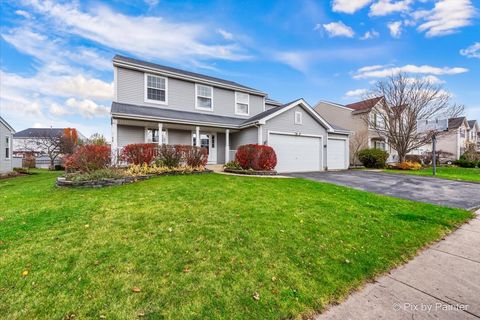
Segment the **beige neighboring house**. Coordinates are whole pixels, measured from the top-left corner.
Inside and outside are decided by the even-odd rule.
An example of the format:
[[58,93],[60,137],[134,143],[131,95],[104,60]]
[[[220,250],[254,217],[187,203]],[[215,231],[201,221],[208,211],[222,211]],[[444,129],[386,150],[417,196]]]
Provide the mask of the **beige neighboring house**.
[[396,162],[398,159],[397,152],[391,148],[385,138],[379,136],[375,128],[368,125],[365,120],[365,117],[371,117],[372,122],[380,128],[384,126],[382,117],[376,117],[375,112],[372,112],[384,97],[378,97],[344,105],[327,101],[320,101],[313,109],[330,123],[334,123],[340,127],[347,128],[353,133],[350,137],[350,164],[357,164],[355,156],[358,151],[365,148],[378,148],[386,151],[390,154],[388,162]]
[[448,119],[448,131],[437,138],[437,150],[448,152],[453,154],[449,160],[458,160],[465,151],[468,143],[474,143],[478,145],[478,130],[479,132],[478,124],[476,120],[467,121],[467,117],[458,117]]
[[475,145],[477,150],[480,151],[480,125],[477,120],[468,120],[469,129],[468,134],[468,140],[469,142],[474,144]]
[[13,135],[16,131],[0,116],[0,174],[9,172],[13,170],[13,156],[12,149],[13,139]]

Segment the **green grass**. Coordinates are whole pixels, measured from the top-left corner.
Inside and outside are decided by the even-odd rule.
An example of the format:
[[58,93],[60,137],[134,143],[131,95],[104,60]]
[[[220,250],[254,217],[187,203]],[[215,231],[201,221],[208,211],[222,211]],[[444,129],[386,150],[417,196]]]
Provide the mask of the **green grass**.
[[[473,168],[451,167],[438,167],[436,177],[445,179],[467,181],[480,182],[480,168]],[[393,173],[411,174],[415,175],[426,176],[432,176],[432,168],[427,168],[416,171],[404,170],[385,170],[386,172]]]
[[[323,309],[327,304],[339,301],[370,279],[406,261],[425,245],[441,237],[472,216],[470,212],[386,197],[338,186],[298,179],[275,179],[229,176],[214,174],[161,177],[133,184],[99,189],[60,189],[53,186],[56,173],[42,172],[32,176],[0,180],[0,314],[3,319],[60,319],[74,314],[77,318],[133,319],[143,314],[143,319],[272,319],[304,316]],[[251,297],[256,291],[261,296],[258,301]],[[139,287],[141,292],[132,292],[133,287]]]

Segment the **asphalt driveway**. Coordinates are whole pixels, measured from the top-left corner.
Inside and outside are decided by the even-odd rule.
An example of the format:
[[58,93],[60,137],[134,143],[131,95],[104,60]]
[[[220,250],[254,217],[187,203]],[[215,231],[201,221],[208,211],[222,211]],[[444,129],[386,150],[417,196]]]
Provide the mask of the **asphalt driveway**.
[[480,184],[476,183],[464,182],[426,177],[360,170],[350,170],[348,171],[314,172],[294,173],[288,174],[289,176],[327,182],[385,195],[417,201],[452,207],[467,209],[472,209],[480,207]]

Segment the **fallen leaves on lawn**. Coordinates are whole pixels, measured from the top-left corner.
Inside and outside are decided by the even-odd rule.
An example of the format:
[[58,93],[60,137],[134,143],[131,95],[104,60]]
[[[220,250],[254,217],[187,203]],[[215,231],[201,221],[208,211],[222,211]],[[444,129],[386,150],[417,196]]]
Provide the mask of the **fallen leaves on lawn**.
[[184,273],[189,273],[191,271],[189,267],[185,267],[183,270]]
[[173,232],[173,228],[169,227],[168,230],[169,232]]
[[258,292],[254,292],[253,295],[253,299],[257,301],[260,300],[260,294]]
[[24,270],[22,273],[23,278],[24,277],[28,275],[29,271],[28,270]]
[[276,281],[276,277],[274,276],[270,279],[274,282]]
[[138,287],[133,287],[132,290],[133,292],[137,293],[141,291],[142,290]]

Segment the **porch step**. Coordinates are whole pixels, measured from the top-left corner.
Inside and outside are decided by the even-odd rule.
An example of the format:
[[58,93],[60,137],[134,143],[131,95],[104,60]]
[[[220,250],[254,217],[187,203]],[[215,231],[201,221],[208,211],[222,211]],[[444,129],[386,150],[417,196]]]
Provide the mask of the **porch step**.
[[215,172],[223,172],[223,165],[221,164],[208,164],[207,163],[206,168],[214,171]]

